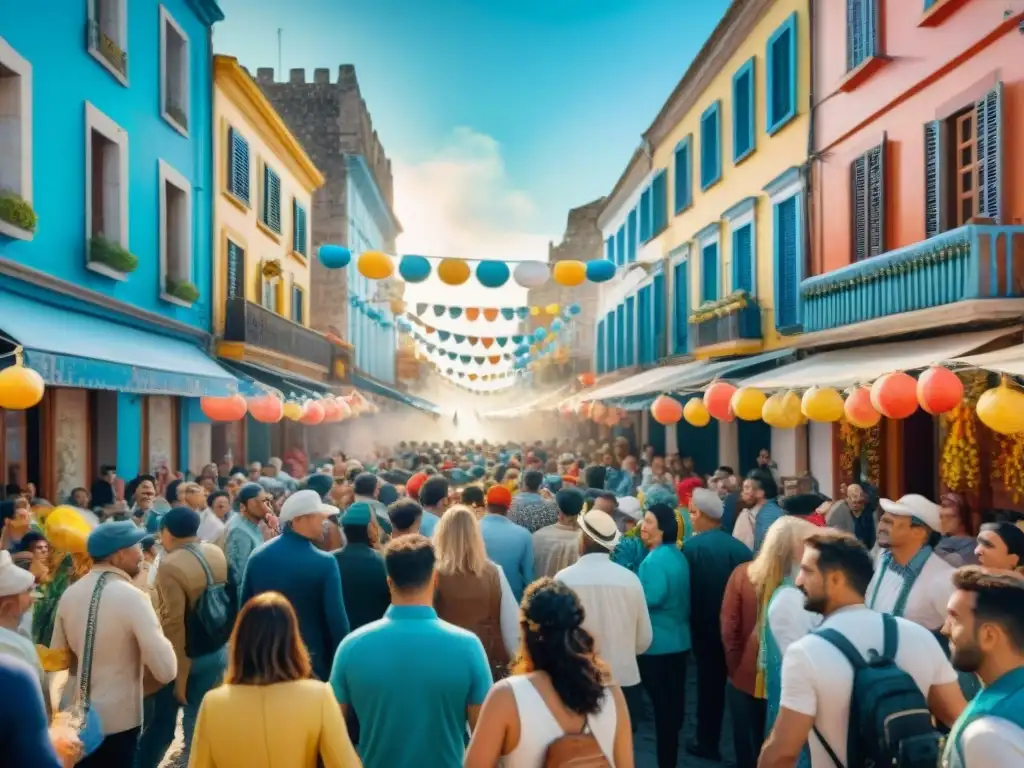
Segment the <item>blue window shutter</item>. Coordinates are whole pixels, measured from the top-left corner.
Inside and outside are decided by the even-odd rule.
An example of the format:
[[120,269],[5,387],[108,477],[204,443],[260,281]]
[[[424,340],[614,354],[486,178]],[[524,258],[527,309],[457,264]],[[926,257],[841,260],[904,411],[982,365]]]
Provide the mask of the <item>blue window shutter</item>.
[[941,121],[933,121],[925,125],[925,238],[933,237],[943,231],[945,222],[945,207],[942,159],[945,141],[944,131]]
[[595,366],[597,374],[604,374],[606,369],[605,320],[601,319],[598,323],[596,331]]
[[871,56],[878,54],[877,13],[876,0],[847,0],[846,4],[847,46],[847,71],[853,70]]
[[666,355],[665,328],[666,323],[665,306],[665,280],[664,273],[655,274],[653,286],[654,345],[654,359],[656,360]]
[[738,70],[733,79],[733,160],[737,163],[749,156],[755,150],[755,96],[754,65],[755,59],[751,58]]
[[982,216],[989,217],[999,223],[1001,218],[1002,187],[1001,180],[1002,146],[1002,84],[1000,83],[975,104],[975,111],[979,176],[978,183],[979,209]]
[[307,255],[307,232],[306,211],[297,201],[293,199],[293,250],[303,256]]
[[684,260],[675,266],[673,276],[673,309],[674,331],[673,350],[675,354],[682,354],[688,351],[689,294],[689,260]]
[[619,229],[616,236],[616,250],[618,258],[617,262],[620,267],[626,264],[627,255],[626,246],[626,238],[625,223]]
[[766,105],[767,115],[766,130],[772,136],[796,116],[797,108],[797,16],[794,12],[770,37],[767,47],[767,92]]
[[658,236],[667,226],[667,172],[663,170],[654,177],[652,184],[652,238]]
[[605,240],[605,257],[606,259],[615,263],[616,259],[614,244],[614,238],[610,237]]
[[753,259],[752,224],[747,224],[732,231],[732,287],[733,291],[743,290],[751,294],[755,294]]
[[626,262],[629,263],[635,262],[636,258],[638,230],[637,232],[637,212],[635,208],[629,212],[627,220],[627,247]]
[[638,324],[635,313],[636,305],[636,301],[635,297],[631,296],[626,299],[625,306],[626,338],[626,360],[625,365],[628,367],[636,364],[636,341]]
[[775,237],[776,295],[776,327],[781,328],[793,328],[799,324],[799,292],[800,269],[799,260],[800,256],[798,214],[798,194],[775,205]]
[[719,254],[718,243],[709,243],[703,247],[701,261],[701,303],[718,300],[719,296]]
[[250,171],[249,148],[248,142],[232,127],[229,131],[229,141],[230,145],[228,175],[228,187],[231,194],[248,205],[250,201]]
[[674,211],[677,215],[692,205],[692,178],[691,137],[687,136],[677,147],[674,154]]
[[641,194],[639,209],[639,242],[646,243],[651,237],[651,190],[649,186]]
[[281,186],[279,176],[268,166],[264,166],[263,222],[273,231],[280,234],[281,230]]
[[298,324],[303,324],[304,312],[304,294],[300,286],[292,286],[292,321]]
[[615,311],[616,323],[616,370],[626,366],[627,354],[625,315],[624,305],[620,304]]
[[646,364],[650,362],[649,355],[652,328],[651,323],[652,317],[650,311],[650,286],[639,289],[637,296],[637,314],[635,324],[637,328],[638,342],[638,355],[640,364]]
[[605,319],[606,329],[606,370],[611,371],[616,369],[616,357],[617,353],[616,336],[616,318],[615,311],[613,310],[608,312]]
[[721,142],[720,103],[716,101],[702,114],[700,127],[701,131],[701,169],[700,173],[702,190],[706,190],[721,178]]

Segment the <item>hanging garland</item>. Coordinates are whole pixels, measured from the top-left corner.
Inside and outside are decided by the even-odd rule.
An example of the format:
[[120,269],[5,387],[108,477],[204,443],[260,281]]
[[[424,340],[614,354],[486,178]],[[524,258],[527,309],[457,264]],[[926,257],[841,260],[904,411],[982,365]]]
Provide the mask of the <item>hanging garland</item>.
[[978,448],[978,423],[975,407],[978,398],[986,388],[988,376],[986,372],[958,373],[964,384],[964,396],[960,404],[942,417],[946,426],[946,434],[940,461],[940,478],[942,483],[955,493],[972,493],[978,489],[980,478],[980,456]]
[[840,453],[840,481],[848,485],[856,483],[861,479],[854,474],[858,460],[863,459],[866,466],[860,467],[868,482],[876,488],[880,487],[881,479],[881,429],[879,423],[866,429],[859,429],[844,418],[840,421],[840,438],[842,446]]

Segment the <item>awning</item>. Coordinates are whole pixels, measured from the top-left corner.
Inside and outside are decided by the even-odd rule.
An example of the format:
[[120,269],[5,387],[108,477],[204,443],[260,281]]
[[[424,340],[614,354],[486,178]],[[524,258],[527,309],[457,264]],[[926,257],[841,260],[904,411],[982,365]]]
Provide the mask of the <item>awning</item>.
[[442,410],[433,403],[410,394],[393,389],[382,383],[353,372],[351,379],[351,384],[359,389],[365,390],[396,401],[408,406],[428,413],[439,414]]
[[829,351],[814,355],[789,365],[752,377],[741,382],[743,386],[753,386],[767,391],[808,388],[815,385],[844,389],[860,383],[869,383],[886,373],[923,369],[935,364],[951,361],[1000,337],[1012,333],[1014,329],[1003,328],[989,331],[968,333]]
[[196,345],[183,340],[60,307],[35,301],[17,294],[3,291],[0,295],[0,325],[5,335],[23,347],[25,364],[39,373],[48,385],[193,397],[227,395],[236,392],[251,394],[246,385],[220,366]]
[[705,361],[694,361],[678,365],[664,366],[646,370],[629,377],[594,390],[587,394],[584,399],[590,401],[602,401],[615,398],[631,397],[648,393],[660,393],[662,389],[661,382],[675,378],[687,371],[695,371],[707,366]]
[[546,392],[527,402],[508,408],[501,409],[480,414],[481,418],[504,420],[523,417],[532,414],[553,410],[561,403],[572,388],[571,384],[555,390]]
[[1024,345],[1016,345],[1004,349],[982,354],[957,358],[953,362],[1008,375],[1020,377],[1024,377]]
[[278,391],[286,398],[308,397],[313,398],[332,393],[331,387],[323,382],[319,382],[296,373],[253,362],[232,360],[223,364],[235,373],[242,379],[258,383]]

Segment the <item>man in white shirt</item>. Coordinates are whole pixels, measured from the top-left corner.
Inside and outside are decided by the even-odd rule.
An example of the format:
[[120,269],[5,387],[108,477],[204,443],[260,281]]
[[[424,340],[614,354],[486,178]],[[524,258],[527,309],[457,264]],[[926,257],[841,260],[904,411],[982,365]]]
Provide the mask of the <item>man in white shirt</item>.
[[934,632],[941,628],[945,620],[947,604],[954,590],[952,583],[953,567],[931,550],[941,536],[941,507],[922,496],[910,493],[897,501],[879,499],[883,514],[878,527],[877,541],[882,550],[875,573],[867,592],[867,607],[910,620]]
[[971,565],[960,569],[954,575],[955,591],[949,602],[947,618],[942,632],[949,638],[953,666],[959,671],[977,674],[984,686],[953,726],[947,739],[942,768],[990,768],[1024,765],[1024,579],[1014,573],[987,571]]
[[[782,687],[778,717],[761,753],[759,768],[793,768],[805,744],[809,744],[812,768],[835,768],[835,764],[820,740],[824,737],[842,764],[846,766],[850,705],[854,676],[853,668],[840,650],[824,638],[812,633],[793,643],[785,654],[782,669]],[[872,562],[866,549],[853,535],[828,529],[807,538],[796,585],[806,596],[805,608],[826,617],[821,629],[834,629],[866,657],[869,650],[883,648],[883,617],[864,606],[865,592],[872,575]],[[898,646],[894,663],[915,681],[935,718],[948,725],[959,716],[965,704],[954,672],[933,634],[909,621],[897,618]]]
[[534,562],[534,578],[553,577],[559,572],[576,563],[580,555],[580,532],[578,518],[585,505],[585,498],[582,492],[575,488],[565,488],[557,492],[555,499],[559,509],[558,522],[540,529],[532,534]]
[[584,628],[594,637],[597,651],[610,666],[614,682],[621,687],[629,709],[634,732],[644,703],[636,657],[646,651],[653,639],[653,631],[642,585],[636,574],[610,560],[610,554],[622,536],[611,516],[601,510],[592,510],[579,516],[581,557],[577,563],[557,573],[555,579],[567,585],[577,593],[585,611]]

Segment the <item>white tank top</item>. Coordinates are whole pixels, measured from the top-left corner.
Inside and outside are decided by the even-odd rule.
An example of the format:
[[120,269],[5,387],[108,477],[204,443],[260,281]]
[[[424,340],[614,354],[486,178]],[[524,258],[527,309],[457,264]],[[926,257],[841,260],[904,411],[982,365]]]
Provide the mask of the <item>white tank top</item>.
[[[546,752],[550,744],[566,734],[547,706],[543,698],[526,675],[508,677],[506,681],[514,693],[520,724],[520,740],[512,752],[502,758],[502,765],[506,768],[539,768],[543,765]],[[598,713],[588,717],[590,730],[608,761],[614,767],[614,749],[617,715],[614,699],[606,687]]]

